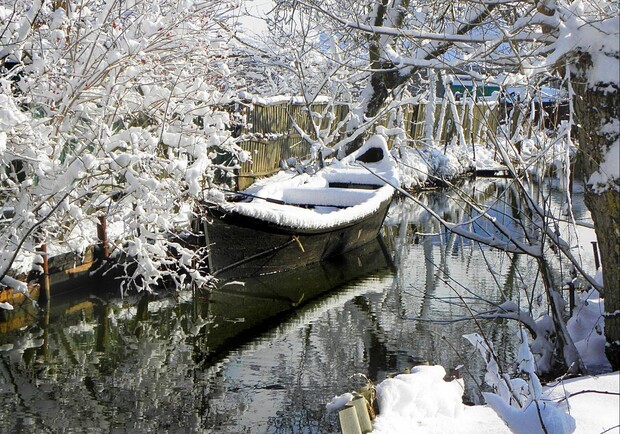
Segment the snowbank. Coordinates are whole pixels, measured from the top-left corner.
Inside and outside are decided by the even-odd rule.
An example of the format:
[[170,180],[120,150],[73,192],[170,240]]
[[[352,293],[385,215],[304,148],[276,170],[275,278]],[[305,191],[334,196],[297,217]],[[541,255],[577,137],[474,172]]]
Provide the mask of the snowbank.
[[460,150],[453,147],[449,147],[445,150],[429,146],[421,148],[399,147],[397,160],[399,164],[399,169],[402,188],[408,188],[425,185],[428,182],[435,182],[439,180],[444,180],[449,181],[458,176],[459,176],[472,169],[475,166],[466,153],[459,152]]
[[452,421],[459,418],[463,412],[462,396],[464,388],[463,380],[443,381],[446,374],[444,367],[439,366],[419,366],[413,368],[410,374],[403,374],[387,379],[376,387],[380,414],[376,419],[374,432],[386,433],[407,432],[449,432],[444,429],[450,427]]
[[[382,382],[377,387],[377,397],[381,411],[374,423],[373,434],[423,433],[470,433],[475,434],[511,432],[502,419],[488,406],[465,406],[462,402],[463,380],[444,381],[445,370],[440,366],[421,366],[412,369],[411,374],[402,374]],[[558,408],[566,410],[574,419],[576,424],[574,432],[584,434],[605,432],[620,433],[620,372],[615,372],[605,375],[584,377],[561,381],[543,388],[543,397],[558,404]],[[528,426],[520,425],[520,432],[536,433],[533,427],[538,427],[538,414],[533,407],[527,413]],[[553,430],[551,426],[547,426],[547,432],[571,432],[569,431]]]
[[545,394],[550,398],[563,403],[576,422],[575,433],[620,433],[620,371],[598,376],[590,376],[566,380],[545,387]]

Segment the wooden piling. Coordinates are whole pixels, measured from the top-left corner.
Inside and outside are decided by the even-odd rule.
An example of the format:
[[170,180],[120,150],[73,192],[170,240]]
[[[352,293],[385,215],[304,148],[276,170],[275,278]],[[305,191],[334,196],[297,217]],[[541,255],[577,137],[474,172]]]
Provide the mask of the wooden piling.
[[354,398],[351,402],[356,410],[359,423],[362,433],[368,433],[372,431],[372,424],[368,410],[368,402],[365,397],[359,396]]
[[39,282],[41,290],[40,293],[40,298],[39,302],[41,305],[49,303],[50,299],[50,286],[51,286],[49,270],[49,261],[46,242],[42,242],[37,249],[38,253],[42,256],[43,261],[42,265],[43,271],[39,278]]
[[339,411],[339,418],[342,434],[362,434],[360,424],[355,406],[349,402],[344,408]]
[[107,221],[105,215],[100,215],[98,218],[99,222],[97,225],[97,234],[99,243],[98,244],[97,259],[103,260],[109,258],[109,251],[107,233]]

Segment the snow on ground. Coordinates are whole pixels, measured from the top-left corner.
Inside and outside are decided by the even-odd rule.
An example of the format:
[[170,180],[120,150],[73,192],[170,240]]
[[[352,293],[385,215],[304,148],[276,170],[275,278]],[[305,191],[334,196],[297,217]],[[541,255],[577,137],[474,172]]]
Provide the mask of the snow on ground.
[[399,150],[397,160],[399,164],[399,169],[402,187],[409,188],[423,185],[429,181],[444,180],[450,180],[462,174],[471,169],[472,165],[470,161],[467,157],[451,147],[443,149],[428,146],[421,148],[401,147]]
[[[492,433],[510,433],[511,431],[497,414],[488,406],[466,406],[462,404],[462,383],[459,379],[448,382],[443,381],[444,369],[439,366],[415,367],[410,374],[402,374],[384,381],[377,386],[380,413],[374,423],[373,434],[426,433],[473,433],[477,434]],[[620,433],[620,372],[615,372],[599,376],[589,376],[566,380],[545,387],[543,396],[561,404],[576,421],[575,433],[589,434],[596,433]],[[610,392],[615,394],[605,394],[596,392]],[[549,434],[553,432],[547,427]]]
[[[584,377],[566,380],[546,387],[545,392],[552,399],[559,400],[568,396],[568,411],[576,421],[576,428],[575,433],[620,433],[620,376],[620,372],[616,371],[605,375]],[[615,394],[606,394],[597,392],[610,392]],[[584,393],[578,394],[585,391],[591,391]]]

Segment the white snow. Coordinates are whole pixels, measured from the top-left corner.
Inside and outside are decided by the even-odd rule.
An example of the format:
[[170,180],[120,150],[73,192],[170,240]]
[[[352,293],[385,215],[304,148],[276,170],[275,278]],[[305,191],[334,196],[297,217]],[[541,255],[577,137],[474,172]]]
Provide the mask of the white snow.
[[568,320],[567,324],[567,328],[586,367],[594,371],[607,371],[612,368],[604,354],[606,340],[604,334],[604,300],[600,298],[599,294],[596,290],[592,290],[576,297],[575,315]]
[[607,190],[608,188],[612,188],[616,190],[620,190],[620,185],[617,184],[620,180],[620,139],[619,139],[612,143],[604,157],[604,159],[601,163],[599,169],[591,175],[587,182],[588,184],[593,186],[594,191],[600,193]]
[[[341,161],[334,161],[331,165],[314,175],[292,173],[280,174],[278,178],[273,178],[267,183],[258,183],[244,192],[256,198],[248,202],[237,202],[223,203],[222,208],[279,225],[308,230],[319,230],[342,224],[371,215],[379,209],[380,205],[391,198],[394,192],[392,185],[399,185],[395,161],[391,159],[384,136],[375,135],[367,140],[361,148]],[[381,149],[385,158],[377,163],[367,163],[365,168],[354,160],[372,147]],[[351,182],[381,186],[375,190],[370,190],[339,188],[324,188],[335,182]],[[285,204],[278,204],[257,198],[284,200]],[[296,205],[320,205],[318,209],[304,208]],[[382,178],[389,182],[388,185]]]
[[352,400],[354,395],[348,392],[341,395],[334,397],[330,402],[326,404],[326,410],[329,412],[334,412],[338,411],[343,408],[346,404]]
[[610,84],[618,84],[620,80],[617,57],[620,50],[620,17],[616,16],[601,20],[592,20],[591,18],[599,7],[598,2],[587,2],[575,1],[565,8],[560,9],[563,18],[559,27],[559,34],[557,40],[554,44],[554,51],[547,59],[547,65],[551,65],[572,52],[585,52],[591,56],[592,66],[587,73],[588,85],[593,88],[600,87],[605,87]]
[[253,104],[269,106],[269,105],[288,104],[288,103],[293,104],[302,105],[307,103],[320,104],[325,104],[332,101],[330,97],[322,95],[318,95],[310,101],[307,101],[305,97],[296,95],[277,95],[266,97],[251,94],[246,91],[239,94],[239,98],[251,100]]
[[[431,433],[435,434],[444,433],[482,434],[487,433],[507,433],[511,432],[502,419],[488,405],[480,406],[467,406],[462,403],[462,395],[463,389],[461,380],[444,381],[445,370],[440,366],[415,367],[410,374],[402,374],[384,381],[377,386],[380,413],[375,420],[373,432],[379,434]],[[543,387],[544,406],[548,409],[555,408],[557,412],[572,416],[575,422],[574,430],[567,430],[564,417],[555,418],[557,431],[550,423],[546,425],[547,433],[567,433],[572,432],[584,434],[607,432],[620,433],[620,396],[620,372],[596,376],[589,376],[565,380]],[[531,434],[542,431],[538,423],[538,413],[534,403],[524,410],[513,410],[503,415],[511,422],[516,419],[524,423],[514,427],[514,432]],[[486,399],[499,399],[498,395],[486,394]],[[584,393],[582,391],[598,391]],[[596,392],[611,392],[606,394]]]
[[[561,381],[545,387],[545,393],[550,399],[561,400],[569,397],[563,403],[576,421],[575,433],[620,433],[620,389],[620,372],[616,372],[598,376],[589,376]],[[599,393],[597,392],[608,392],[612,394]],[[591,391],[586,393],[578,394],[585,391]]]
[[[12,277],[8,275],[4,275],[0,281],[0,286],[5,286],[12,289],[12,293],[21,293],[27,297],[29,296],[29,292],[27,284]],[[0,308],[6,310],[13,310],[13,306],[8,302],[0,303]]]
[[[444,367],[438,366],[419,366],[413,368],[410,374],[402,374],[381,382],[376,388],[380,414],[376,420],[374,432],[383,433],[408,432],[421,430],[442,427],[443,423],[457,418],[462,414],[464,407],[461,401],[464,388],[462,380],[456,380],[449,382],[442,380],[446,374]],[[441,428],[437,432],[446,432]]]

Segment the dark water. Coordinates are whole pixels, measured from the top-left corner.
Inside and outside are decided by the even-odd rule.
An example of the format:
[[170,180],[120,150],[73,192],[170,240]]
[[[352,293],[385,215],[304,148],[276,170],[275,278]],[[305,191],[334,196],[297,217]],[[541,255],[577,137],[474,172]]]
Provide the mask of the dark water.
[[[509,367],[514,354],[516,323],[462,320],[474,313],[487,311],[506,297],[525,297],[544,313],[542,294],[535,263],[524,256],[509,256],[446,233],[420,208],[406,202],[393,204],[384,233],[385,246],[377,242],[336,261],[295,272],[230,283],[213,293],[191,290],[172,295],[139,295],[122,300],[85,287],[78,295],[54,298],[48,315],[38,318],[32,310],[5,324],[0,337],[0,432],[84,432],[317,433],[338,432],[337,416],[325,412],[325,405],[333,396],[356,388],[359,372],[376,382],[423,360],[450,368],[460,365],[467,384],[466,400],[476,401],[484,373],[481,360],[461,336],[469,332],[484,332],[494,344],[499,358]],[[444,217],[453,221],[469,221],[473,230],[486,232],[489,228],[470,219],[476,214],[444,190],[418,196]],[[482,202],[493,202],[507,193],[505,181],[486,181],[468,186],[470,193]],[[514,203],[504,198],[494,205],[495,214],[509,223]],[[578,206],[575,218],[587,218],[586,211]],[[561,207],[561,195],[556,194],[548,200]],[[562,263],[555,267],[558,279],[562,279]]]

